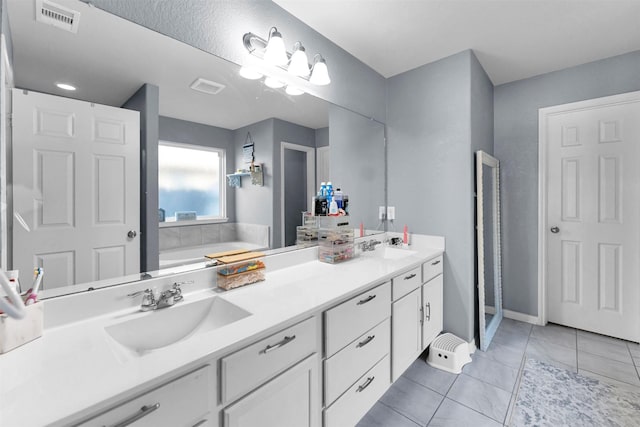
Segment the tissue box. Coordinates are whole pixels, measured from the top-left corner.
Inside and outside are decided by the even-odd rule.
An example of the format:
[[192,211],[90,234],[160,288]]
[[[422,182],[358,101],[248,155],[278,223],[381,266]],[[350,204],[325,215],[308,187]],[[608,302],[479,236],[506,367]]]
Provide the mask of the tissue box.
[[43,330],[43,310],[44,304],[38,302],[25,307],[26,313],[24,319],[15,319],[10,317],[5,314],[0,315],[0,354],[4,354],[11,350],[42,336]]

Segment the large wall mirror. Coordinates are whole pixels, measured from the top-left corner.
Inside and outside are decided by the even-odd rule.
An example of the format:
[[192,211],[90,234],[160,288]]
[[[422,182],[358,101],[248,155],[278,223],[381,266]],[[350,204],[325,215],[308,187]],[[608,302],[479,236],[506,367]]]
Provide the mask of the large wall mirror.
[[499,160],[482,151],[476,151],[476,210],[477,250],[478,316],[480,349],[486,351],[502,319],[503,314],[502,301],[501,267],[499,178],[500,174]]
[[[204,254],[242,247],[273,251],[296,244],[295,230],[321,181],[330,181],[349,196],[350,221],[357,229],[361,223],[370,232],[383,231],[376,214],[385,201],[384,124],[307,94],[292,97],[282,89],[269,89],[260,82],[239,77],[240,66],[76,0],[56,0],[59,4],[81,13],[76,33],[36,21],[35,1],[8,0],[9,31],[5,30],[16,89],[120,108],[130,108],[144,87],[157,87],[158,101],[144,112],[140,127],[157,126],[157,160],[143,149],[138,164],[138,174],[159,167],[158,183],[150,182],[147,194],[138,195],[140,201],[160,199],[145,215],[158,218],[155,243],[143,249],[157,258],[157,271],[97,271],[94,265],[83,279],[73,264],[75,258],[64,229],[74,224],[56,224],[59,247],[30,250],[23,265],[12,265],[17,259],[14,230],[31,232],[39,226],[33,222],[44,205],[53,206],[52,198],[43,196],[42,182],[57,176],[68,179],[68,189],[77,184],[66,173],[54,168],[65,162],[50,161],[38,151],[41,170],[33,172],[41,182],[19,189],[12,188],[11,172],[8,177],[9,209],[14,209],[12,197],[27,197],[29,208],[7,214],[7,266],[28,271],[39,264],[45,267],[43,298],[87,290],[89,281],[92,287],[125,283],[148,275],[166,274],[203,267]],[[200,197],[202,192],[219,199],[207,208],[207,220],[192,220],[200,207],[181,201]],[[65,209],[95,209],[94,194],[87,199],[70,197],[56,207],[58,214]],[[253,163],[262,166],[262,182],[245,173],[251,168],[245,146],[253,143]],[[104,251],[88,259],[122,257],[124,252]],[[200,178],[208,173],[218,177],[210,186],[199,185]],[[203,153],[184,160],[175,148]],[[55,83],[73,83],[77,90],[71,92],[57,88]],[[139,240],[139,227],[129,234],[126,242]],[[78,126],[78,115],[70,111],[70,127]],[[23,144],[23,135],[14,135],[12,145]],[[87,180],[95,180],[100,173],[92,168]],[[42,107],[54,118],[67,107],[55,111]],[[102,122],[106,127],[93,126],[108,131],[111,118]],[[240,175],[231,186],[227,175]],[[122,187],[120,178],[104,173]],[[71,255],[47,257],[57,251]],[[138,248],[125,256],[136,256]]]

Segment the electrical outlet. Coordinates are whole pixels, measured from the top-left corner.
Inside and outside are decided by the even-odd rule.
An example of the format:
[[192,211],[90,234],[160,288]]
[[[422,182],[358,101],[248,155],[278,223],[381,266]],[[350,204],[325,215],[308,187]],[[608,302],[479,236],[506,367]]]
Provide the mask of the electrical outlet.
[[385,220],[386,218],[386,207],[384,206],[379,206],[379,219],[381,220]]
[[387,219],[390,220],[395,220],[395,213],[396,215],[395,207],[393,206],[388,206],[387,209]]

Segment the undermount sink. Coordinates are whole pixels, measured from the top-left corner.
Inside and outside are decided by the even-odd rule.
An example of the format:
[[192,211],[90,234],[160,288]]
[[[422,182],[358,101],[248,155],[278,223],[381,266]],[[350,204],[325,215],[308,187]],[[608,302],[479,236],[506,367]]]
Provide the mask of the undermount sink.
[[219,297],[213,297],[191,302],[185,301],[170,307],[144,313],[137,313],[135,318],[123,321],[105,328],[106,332],[118,343],[135,352],[142,353],[170,345],[194,335],[214,330],[247,317],[252,314],[245,310]]
[[413,255],[417,253],[417,251],[410,250],[406,249],[396,248],[388,246],[383,246],[377,248],[373,251],[362,252],[363,255],[369,257],[393,260],[404,258]]

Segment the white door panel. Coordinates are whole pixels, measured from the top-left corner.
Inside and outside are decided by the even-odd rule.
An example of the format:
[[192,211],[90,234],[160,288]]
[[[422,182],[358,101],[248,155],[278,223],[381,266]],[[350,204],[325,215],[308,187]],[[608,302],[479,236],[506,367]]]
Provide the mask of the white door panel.
[[17,214],[13,222],[13,267],[26,273],[39,265],[45,269],[43,289],[110,278],[140,272],[139,238],[129,238],[127,232],[139,230],[139,112],[100,105],[44,94],[13,90],[13,190],[14,210]]
[[549,321],[630,340],[638,340],[640,317],[639,265],[640,247],[640,170],[637,166],[640,140],[640,102],[612,105],[603,105],[552,114],[547,117],[546,138],[548,142],[547,229],[547,296]]

